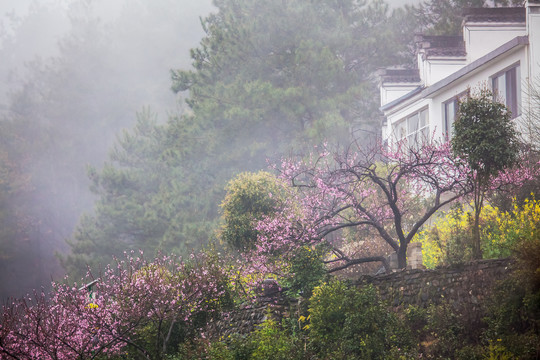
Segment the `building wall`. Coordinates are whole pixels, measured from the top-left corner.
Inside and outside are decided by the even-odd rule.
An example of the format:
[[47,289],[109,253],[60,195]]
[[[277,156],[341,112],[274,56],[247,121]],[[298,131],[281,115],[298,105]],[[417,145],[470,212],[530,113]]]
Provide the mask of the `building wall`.
[[510,24],[480,24],[475,23],[471,24],[466,24],[463,29],[464,40],[466,45],[467,58],[468,64],[480,58],[500,46],[518,36],[526,35],[527,31],[524,25]]
[[433,108],[431,99],[420,99],[413,103],[407,104],[403,106],[400,110],[392,114],[387,116],[387,123],[386,130],[383,134],[383,139],[390,139],[392,143],[398,140],[393,132],[393,126],[401,121],[403,121],[406,117],[427,107],[429,116],[430,126],[431,128],[431,120],[433,117],[432,110]]
[[[467,76],[454,82],[451,86],[446,87],[432,96],[433,116],[434,122],[429,124],[434,126],[432,129],[438,138],[442,138],[444,129],[443,124],[443,103],[452,98],[470,89],[474,91],[484,87],[491,89],[491,80],[492,76],[518,63],[520,64],[521,80],[521,97],[523,105],[523,100],[527,96],[526,92],[527,86],[525,85],[528,81],[527,70],[528,64],[525,47],[509,53],[493,61],[486,66]],[[520,126],[522,117],[516,119],[516,123]]]
[[426,87],[432,85],[464,67],[466,64],[464,60],[456,59],[429,59],[424,60],[419,60],[420,75]]
[[[383,137],[395,140],[392,131],[393,126],[398,123],[411,114],[427,106],[429,107],[429,112],[430,134],[439,139],[445,137],[445,129],[443,115],[443,103],[452,98],[470,89],[475,90],[486,86],[491,89],[491,80],[492,76],[518,63],[520,64],[521,82],[521,104],[523,105],[527,100],[528,88],[530,80],[528,74],[529,65],[528,60],[528,47],[519,47],[500,56],[472,72],[467,74],[428,96],[423,98],[422,92],[414,98],[394,107],[391,111],[387,113],[387,124],[385,129],[383,129]],[[516,120],[519,129],[523,123],[523,116]]]
[[536,83],[539,88],[540,86],[540,4],[534,5],[531,4],[528,9],[527,20],[529,39],[530,46],[529,47],[530,68],[529,71],[531,78],[531,83]]
[[[430,90],[451,78],[454,73],[464,66],[459,58],[429,58],[425,59],[419,53],[418,64],[421,78],[423,82],[424,90],[395,105],[385,109],[386,122],[382,130],[383,139],[387,140],[391,143],[396,140],[393,130],[394,125],[399,123],[412,114],[422,108],[428,106],[429,112],[430,133],[439,139],[446,137],[446,127],[444,121],[444,111],[443,104],[453,97],[461,94],[468,89],[491,88],[492,84],[492,76],[517,63],[520,63],[520,111],[520,116],[515,120],[518,129],[526,136],[528,114],[539,110],[530,105],[529,94],[540,90],[540,2],[527,2],[526,23],[485,23],[471,22],[464,24],[463,33],[467,55],[466,60],[466,66],[470,66],[475,61],[480,61],[484,56],[519,36],[528,35],[528,45],[521,45],[488,62],[459,78],[447,83],[435,92]],[[396,88],[381,88],[381,93],[385,96],[380,106],[385,106],[391,101],[405,95],[403,85],[401,91],[393,93]]]
[[411,86],[407,84],[399,83],[388,83],[380,87],[380,97],[381,105],[384,105],[403,96],[416,89],[420,84]]

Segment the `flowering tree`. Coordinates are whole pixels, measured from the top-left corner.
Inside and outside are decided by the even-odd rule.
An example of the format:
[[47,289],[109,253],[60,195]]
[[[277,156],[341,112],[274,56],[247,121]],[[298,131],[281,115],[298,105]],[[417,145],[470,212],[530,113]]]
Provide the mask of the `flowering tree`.
[[[382,145],[366,150],[355,144],[342,153],[332,154],[325,149],[305,160],[285,160],[278,169],[283,177],[292,187],[288,205],[274,216],[266,218],[257,225],[260,234],[256,252],[253,256],[254,262],[264,271],[273,271],[268,258],[277,255],[281,257],[293,256],[296,249],[306,245],[325,244],[335,256],[327,262],[332,264],[330,271],[337,271],[353,265],[366,262],[379,261],[386,265],[386,259],[382,256],[351,258],[337,246],[338,242],[330,240],[330,234],[339,235],[340,230],[353,227],[370,228],[397,253],[399,268],[405,268],[407,246],[421,227],[438,209],[471,192],[471,183],[467,176],[466,165],[457,161],[451,154],[450,143],[426,143],[418,147],[410,147],[403,143],[392,149]],[[420,202],[423,209],[419,214],[415,210]]]
[[136,352],[145,359],[163,359],[173,339],[171,335],[177,326],[188,328],[194,325],[194,318],[201,315],[212,316],[222,308],[227,300],[227,278],[223,267],[216,258],[204,253],[184,263],[173,257],[162,257],[149,262],[142,257],[129,256],[104,272],[95,286],[96,292],[94,298],[89,298],[87,292],[67,285],[55,285],[55,289],[48,299],[43,293],[7,304],[3,307],[0,331],[0,357],[11,359],[93,359],[104,354],[114,354],[127,350]]
[[0,333],[0,358],[13,359],[91,359],[108,352],[113,353],[119,351],[119,342],[114,338],[104,333],[99,323],[100,319],[90,312],[99,311],[99,315],[103,315],[103,311],[95,310],[88,302],[87,294],[65,286],[59,286],[50,299],[42,292],[14,301],[4,306],[2,313],[2,321]]
[[[325,246],[334,256],[327,261],[330,273],[358,264],[379,261],[389,268],[383,255],[351,257],[340,247],[343,229],[370,229],[369,236],[376,237],[396,252],[399,268],[405,268],[407,263],[406,253],[408,245],[424,224],[442,207],[474,191],[474,179],[470,177],[471,170],[467,162],[454,156],[449,142],[425,142],[411,147],[405,142],[395,144],[393,148],[381,144],[367,149],[357,144],[351,145],[346,151],[332,154],[325,148],[303,160],[284,160],[277,169],[284,181],[292,186],[284,206],[273,215],[266,217],[258,223],[259,238],[254,252],[249,255],[254,271],[278,274],[289,268],[300,248]],[[503,169],[490,179],[489,189],[494,190],[518,186],[538,174],[538,165],[524,162],[513,167]]]

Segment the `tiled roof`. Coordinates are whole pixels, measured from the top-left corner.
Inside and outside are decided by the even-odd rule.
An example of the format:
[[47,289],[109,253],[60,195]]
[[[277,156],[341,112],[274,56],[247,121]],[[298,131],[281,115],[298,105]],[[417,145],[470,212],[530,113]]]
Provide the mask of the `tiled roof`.
[[465,23],[482,22],[511,22],[524,23],[526,20],[526,7],[515,7],[511,8],[500,7],[498,8],[468,8],[463,11],[464,21]]
[[461,57],[466,56],[465,45],[462,36],[438,36],[416,35],[415,40],[418,51],[422,52],[427,56],[442,56]]
[[381,83],[416,83],[420,82],[419,69],[384,69],[381,75]]
[[413,91],[380,107],[380,111],[386,111],[408,100],[414,96],[419,94],[423,98],[427,97],[436,92],[444,88],[455,81],[486,65],[491,61],[508,52],[526,45],[529,44],[529,40],[528,36],[518,36],[494,50],[457,71],[449,76],[426,88],[420,87]]

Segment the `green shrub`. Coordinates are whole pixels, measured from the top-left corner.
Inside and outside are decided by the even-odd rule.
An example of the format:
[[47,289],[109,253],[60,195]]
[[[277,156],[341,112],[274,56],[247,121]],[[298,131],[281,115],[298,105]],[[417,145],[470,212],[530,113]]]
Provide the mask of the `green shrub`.
[[498,339],[497,342],[490,341],[488,349],[488,354],[486,354],[485,359],[488,360],[512,360],[516,358],[500,343],[501,339]]
[[[524,200],[520,205],[515,200],[510,211],[504,211],[488,204],[483,207],[480,219],[480,231],[482,252],[484,258],[498,258],[512,256],[515,250],[521,246],[520,244],[533,242],[540,224],[540,201],[533,198]],[[422,245],[424,264],[427,268],[433,268],[445,264],[459,264],[472,259],[472,253],[470,248],[473,219],[471,205],[461,204],[448,211],[439,215],[431,226],[419,233],[414,241],[420,241]]]
[[292,297],[297,297],[299,294],[305,298],[311,297],[313,288],[321,283],[326,274],[326,268],[323,262],[323,256],[325,252],[322,249],[305,246],[298,249],[287,270],[288,276],[283,282],[283,286],[288,289],[286,294]]
[[422,344],[423,351],[428,357],[439,358],[454,358],[454,353],[466,343],[465,341],[466,330],[458,314],[447,304],[433,305],[429,306],[426,312],[426,336]]
[[252,341],[254,350],[252,355],[252,359],[263,360],[288,360],[301,359],[302,355],[297,345],[296,338],[278,326],[278,324],[273,320],[269,318],[261,324],[260,328],[256,330],[252,337]]
[[391,313],[387,309],[379,299],[374,288],[370,286],[360,289],[348,286],[344,283],[339,281],[333,281],[315,288],[310,303],[309,343],[312,350],[322,359],[383,359],[389,357],[393,349],[403,349],[403,354],[407,353],[410,344],[403,340],[403,335],[406,331],[399,323],[397,318]]
[[285,197],[285,185],[276,177],[270,173],[263,171],[255,173],[243,172],[229,182],[226,188],[227,193],[221,205],[223,214],[222,219],[223,223],[219,233],[220,239],[229,245],[234,249],[242,251],[253,249],[257,239],[258,232],[255,228],[257,221],[261,220],[264,216],[270,215],[278,211],[282,202]]
[[243,336],[238,334],[234,334],[223,341],[217,341],[211,342],[204,339],[199,339],[180,345],[178,353],[174,356],[168,357],[167,360],[248,360],[253,359],[254,343],[251,336]]
[[208,359],[211,360],[236,360],[235,355],[234,357],[234,352],[230,350],[224,342],[216,342],[211,344],[208,350]]
[[491,297],[487,302],[487,315],[485,320],[488,326],[485,336],[488,340],[500,347],[516,358],[523,359],[537,359],[540,355],[540,233],[536,230],[534,235],[519,242],[515,248],[516,263],[514,271],[510,277],[500,282]]

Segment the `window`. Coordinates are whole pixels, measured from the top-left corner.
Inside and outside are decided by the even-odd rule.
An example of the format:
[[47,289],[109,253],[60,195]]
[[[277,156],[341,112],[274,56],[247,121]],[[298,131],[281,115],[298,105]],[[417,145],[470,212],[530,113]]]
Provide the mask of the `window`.
[[425,108],[405,118],[394,125],[394,135],[397,141],[401,141],[405,139],[410,146],[417,145],[429,139],[429,132],[428,109]]
[[443,110],[445,134],[450,138],[452,133],[453,128],[453,124],[456,118],[459,109],[458,104],[459,104],[459,100],[456,96],[450,100],[444,103],[443,104]]
[[453,128],[453,124],[459,111],[459,101],[463,99],[468,95],[468,91],[465,91],[443,103],[443,120],[444,132],[450,139],[452,132]]
[[521,81],[520,76],[520,67],[519,64],[497,74],[492,77],[492,89],[496,100],[505,104],[507,108],[511,111],[511,117],[515,118],[521,114],[521,92],[520,85]]

